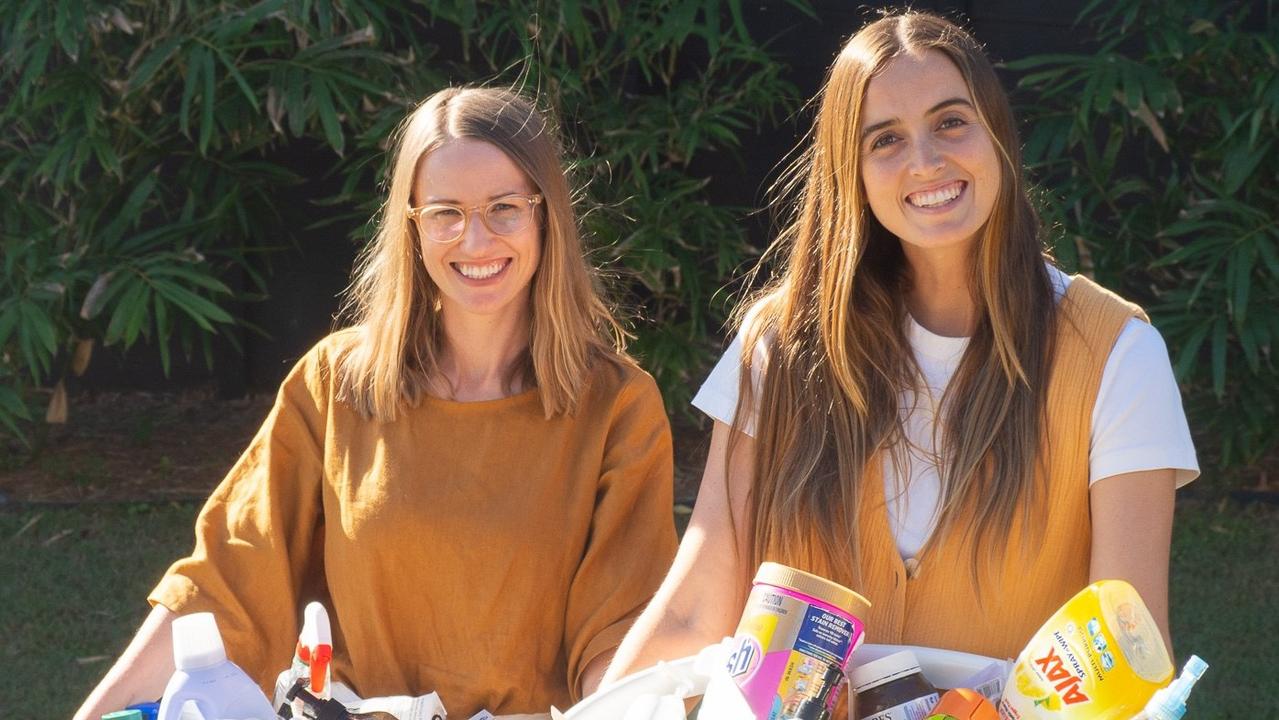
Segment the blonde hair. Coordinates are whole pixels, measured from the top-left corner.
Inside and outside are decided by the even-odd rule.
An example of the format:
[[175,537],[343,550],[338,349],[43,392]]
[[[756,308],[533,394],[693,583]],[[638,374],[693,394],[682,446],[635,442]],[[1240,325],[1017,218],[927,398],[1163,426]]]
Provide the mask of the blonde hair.
[[362,253],[342,313],[356,325],[358,340],[343,354],[338,367],[339,395],[367,415],[386,421],[394,420],[401,402],[416,402],[438,374],[442,338],[438,289],[427,273],[421,257],[416,230],[407,215],[416,173],[421,159],[450,140],[466,138],[489,142],[506,153],[527,175],[544,199],[540,212],[542,255],[531,282],[530,346],[509,380],[521,373],[527,386],[536,385],[546,417],[574,412],[589,375],[588,370],[597,359],[630,363],[624,347],[628,336],[602,299],[592,269],[585,259],[559,141],[553,127],[531,101],[510,90],[491,88],[449,88],[431,95],[404,120],[394,136],[389,189],[374,238]]
[[[786,255],[784,271],[753,300],[742,361],[749,369],[757,342],[766,344],[767,366],[759,398],[752,397],[751,372],[744,372],[735,427],[741,428],[746,413],[758,412],[750,516],[754,563],[777,558],[817,571],[856,579],[860,565],[858,525],[865,471],[876,452],[905,445],[899,414],[899,393],[920,387],[919,373],[906,332],[905,296],[912,279],[899,241],[880,224],[869,208],[860,172],[861,154],[858,136],[867,86],[876,73],[903,53],[941,52],[955,65],[966,82],[982,124],[995,142],[1003,170],[993,211],[974,244],[968,279],[977,311],[976,328],[941,404],[939,450],[943,500],[937,534],[953,530],[961,510],[972,510],[973,523],[961,529],[979,544],[1005,537],[1015,515],[1029,508],[1040,451],[1041,419],[1053,347],[1054,301],[1035,214],[1025,193],[1017,135],[1007,97],[981,47],[966,31],[935,15],[910,11],[873,21],[853,36],[834,62],[822,91],[811,142],[780,184],[782,193],[796,196],[794,216],[766,257]],[[1001,557],[1001,544],[985,557]]]

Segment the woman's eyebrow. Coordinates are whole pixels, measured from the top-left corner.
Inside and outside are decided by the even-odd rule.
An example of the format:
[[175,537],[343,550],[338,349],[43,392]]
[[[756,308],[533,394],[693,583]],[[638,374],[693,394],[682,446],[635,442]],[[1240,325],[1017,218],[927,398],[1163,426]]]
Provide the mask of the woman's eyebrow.
[[[952,106],[959,105],[973,109],[972,103],[967,99],[960,97],[952,97],[938,103],[925,112],[926,115],[931,115]],[[898,118],[894,117],[871,125],[864,129],[861,134],[861,141],[864,142],[868,136],[884,128],[891,126],[900,122]]]
[[[487,203],[501,198],[513,195],[525,195],[530,193],[518,190],[507,190],[490,195],[487,199]],[[425,204],[441,204],[462,205],[460,201],[450,198],[431,196],[425,201]]]
[[928,110],[926,114],[931,115],[949,107],[956,105],[961,105],[971,109],[975,109],[972,103],[967,99],[960,97],[952,97],[937,104]]

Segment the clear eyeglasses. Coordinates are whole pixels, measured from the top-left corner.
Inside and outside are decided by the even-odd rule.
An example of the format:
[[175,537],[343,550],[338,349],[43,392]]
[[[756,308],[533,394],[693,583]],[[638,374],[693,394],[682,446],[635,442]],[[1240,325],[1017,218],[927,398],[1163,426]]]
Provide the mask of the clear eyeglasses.
[[512,194],[498,198],[487,203],[468,207],[452,204],[442,203],[408,208],[408,216],[416,225],[422,236],[429,241],[444,244],[455,242],[465,233],[472,211],[481,210],[481,220],[488,230],[497,235],[511,235],[527,228],[533,219],[535,207],[544,200],[541,194],[528,195]]

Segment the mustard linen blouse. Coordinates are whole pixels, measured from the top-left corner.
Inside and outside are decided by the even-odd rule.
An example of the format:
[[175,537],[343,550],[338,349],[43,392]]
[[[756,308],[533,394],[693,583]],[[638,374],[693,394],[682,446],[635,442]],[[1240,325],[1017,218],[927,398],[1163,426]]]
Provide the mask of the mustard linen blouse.
[[536,390],[493,401],[456,402],[426,397],[388,424],[365,418],[335,395],[334,356],[356,337],[350,330],[333,334],[314,347],[291,371],[259,433],[201,510],[193,554],[173,564],[148,599],[178,613],[214,611],[230,657],[267,689],[293,657],[302,607],[312,599],[326,603],[335,629],[334,675],[364,697],[438,692],[452,716],[466,718],[483,707],[497,713],[545,712],[553,704],[563,709],[579,698],[581,672],[594,657],[614,649],[669,569],[676,547],[672,513],[672,452],[669,425],[656,384],[643,370],[597,361],[575,415],[545,419]]

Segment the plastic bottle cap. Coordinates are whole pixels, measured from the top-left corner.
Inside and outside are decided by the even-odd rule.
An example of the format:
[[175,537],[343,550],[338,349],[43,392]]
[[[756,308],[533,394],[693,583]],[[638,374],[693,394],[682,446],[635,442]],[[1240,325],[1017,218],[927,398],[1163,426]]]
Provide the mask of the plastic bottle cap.
[[937,717],[952,718],[956,720],[998,720],[998,713],[994,706],[984,697],[977,692],[967,688],[955,688],[945,692],[931,712]]
[[866,690],[908,675],[921,672],[919,663],[912,651],[901,651],[859,666],[853,669],[849,677],[851,686],[855,692],[860,693]]
[[867,615],[871,606],[870,602],[859,594],[839,584],[818,576],[774,562],[764,562],[760,566],[754,579],[754,583],[764,583],[781,587],[787,587],[842,609],[860,618]]
[[173,623],[173,645],[175,666],[179,670],[188,671],[213,666],[227,660],[225,650],[213,613],[200,612],[176,618]]

